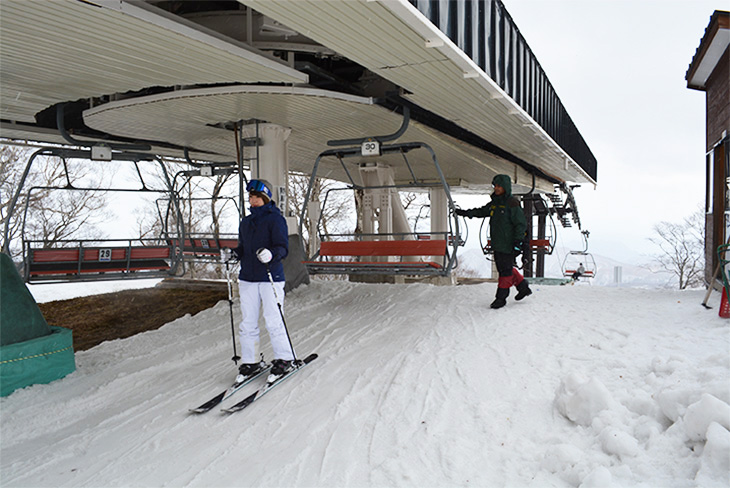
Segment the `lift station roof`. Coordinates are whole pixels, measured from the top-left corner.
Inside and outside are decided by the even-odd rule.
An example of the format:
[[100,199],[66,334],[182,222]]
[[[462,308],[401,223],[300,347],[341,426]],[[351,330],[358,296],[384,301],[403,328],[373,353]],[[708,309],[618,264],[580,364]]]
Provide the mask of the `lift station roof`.
[[[395,132],[402,122],[401,105],[409,106],[412,120],[399,142],[422,141],[433,147],[450,185],[478,190],[499,173],[510,174],[519,186],[551,192],[555,182],[597,183],[596,162],[526,43],[499,0],[472,2],[435,2],[396,0],[324,2],[315,0],[274,1],[270,0],[205,1],[61,0],[50,2],[0,0],[0,138],[48,143],[66,143],[56,126],[56,105],[65,104],[65,126],[75,139],[148,142],[156,154],[181,157],[186,149],[192,158],[210,162],[235,160],[236,152],[231,122],[253,120],[290,127],[290,170],[307,173],[329,140],[383,135]],[[335,163],[320,170],[321,175],[343,180],[344,175]],[[429,157],[415,155],[412,164],[431,168]]]

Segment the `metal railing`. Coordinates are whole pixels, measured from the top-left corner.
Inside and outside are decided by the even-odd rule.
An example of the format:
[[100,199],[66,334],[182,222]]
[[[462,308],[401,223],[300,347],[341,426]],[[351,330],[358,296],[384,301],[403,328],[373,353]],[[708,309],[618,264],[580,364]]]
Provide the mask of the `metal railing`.
[[597,161],[560,100],[542,68],[508,12],[500,0],[467,0],[461,1],[439,0],[408,0],[445,34],[536,121],[565,152],[570,155],[591,178],[597,180]]

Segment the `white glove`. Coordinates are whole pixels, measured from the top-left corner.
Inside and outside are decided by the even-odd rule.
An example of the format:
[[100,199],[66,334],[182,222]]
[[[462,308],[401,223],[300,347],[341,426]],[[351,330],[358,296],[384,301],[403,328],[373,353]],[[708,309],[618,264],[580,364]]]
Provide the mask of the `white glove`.
[[220,251],[220,255],[221,261],[225,263],[226,262],[230,261],[232,256],[232,252],[230,248],[222,248]]
[[265,248],[260,248],[256,253],[257,257],[261,263],[266,264],[267,264],[271,261],[273,257],[271,252],[269,249]]

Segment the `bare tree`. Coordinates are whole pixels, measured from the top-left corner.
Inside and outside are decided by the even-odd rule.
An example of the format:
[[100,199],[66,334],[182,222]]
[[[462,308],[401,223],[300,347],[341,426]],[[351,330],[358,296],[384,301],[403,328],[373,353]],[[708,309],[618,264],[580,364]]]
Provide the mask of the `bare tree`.
[[[320,202],[322,213],[320,223],[322,234],[327,235],[335,233],[352,232],[353,221],[348,215],[354,215],[354,202],[351,191],[345,190],[339,191],[338,188],[345,188],[342,184],[335,181],[316,177],[310,196],[310,202]],[[309,176],[293,174],[289,178],[289,193],[288,198],[290,208],[298,218],[302,212],[304,200],[309,184]],[[308,230],[312,227],[307,214],[304,224],[304,234],[303,238],[309,254],[314,253],[310,246],[310,241]],[[327,202],[323,205],[325,197]]]
[[[17,213],[11,218],[9,216],[12,210],[10,206],[21,176],[23,170],[21,161],[27,158],[27,152],[17,147],[7,146],[0,146],[0,221],[3,231],[10,218],[8,239],[14,242],[19,235],[22,222]],[[13,246],[10,249],[12,255],[17,255],[18,251],[17,247]],[[20,199],[17,203],[17,208],[23,208],[25,204],[24,199],[21,203]]]
[[214,180],[210,203],[210,212],[212,220],[212,225],[214,236],[219,238],[221,231],[221,219],[225,206],[225,200],[222,205],[219,201],[225,197],[224,190],[231,179],[231,173],[226,175],[218,175]]
[[679,290],[703,285],[704,261],[704,241],[703,237],[704,223],[703,209],[699,209],[688,217],[684,218],[682,222],[678,223],[663,221],[654,226],[655,237],[648,239],[661,249],[662,253],[655,257],[655,261],[665,270],[675,275],[678,279]]
[[[42,241],[44,247],[52,247],[62,240],[73,237],[91,239],[102,237],[102,233],[95,224],[104,218],[105,195],[101,190],[77,190],[73,188],[98,184],[104,171],[91,171],[86,164],[65,162],[58,157],[38,157],[34,163],[14,208],[11,213],[10,203],[18,188],[30,151],[18,147],[0,146],[0,212],[0,223],[3,229],[9,219],[9,248],[12,256],[17,256],[22,252],[19,240],[23,231],[25,239]],[[28,212],[23,230],[24,210],[27,206]]]

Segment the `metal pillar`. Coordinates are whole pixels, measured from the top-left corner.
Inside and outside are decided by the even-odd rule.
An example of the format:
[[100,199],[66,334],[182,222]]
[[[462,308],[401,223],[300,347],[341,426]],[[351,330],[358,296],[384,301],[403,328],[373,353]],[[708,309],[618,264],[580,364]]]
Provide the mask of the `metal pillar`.
[[[536,277],[545,277],[545,256],[546,252],[541,248],[537,250],[536,263]],[[544,215],[538,215],[538,234],[537,239],[541,239],[541,240],[546,238],[546,225],[547,217]]]
[[[526,234],[525,238],[528,243],[533,239],[533,221],[534,209],[533,202],[530,194],[527,197],[523,199],[523,212],[524,212],[527,224]],[[524,268],[523,269],[523,275],[526,277],[533,277],[533,256],[529,246],[528,246],[523,257]]]

